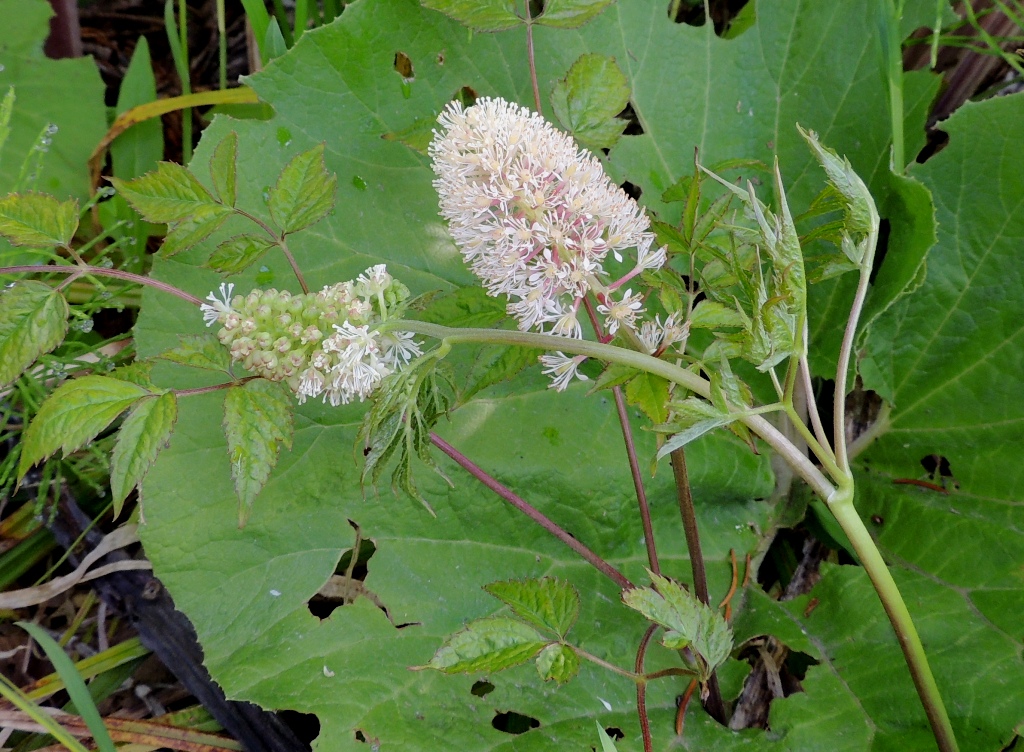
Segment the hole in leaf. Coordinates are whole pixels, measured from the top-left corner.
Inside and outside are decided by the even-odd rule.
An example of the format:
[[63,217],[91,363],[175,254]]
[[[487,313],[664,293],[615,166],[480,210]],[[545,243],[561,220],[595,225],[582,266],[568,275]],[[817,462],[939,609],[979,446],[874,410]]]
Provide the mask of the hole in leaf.
[[925,457],[920,461],[921,465],[932,478],[952,478],[953,476],[948,460],[944,456],[932,454]]
[[622,135],[643,135],[645,132],[639,120],[632,102],[629,102],[623,110],[615,116],[618,119],[628,121]]
[[356,534],[355,545],[341,556],[334,574],[322,588],[306,604],[311,614],[322,620],[328,618],[336,608],[352,603],[359,596],[367,597],[386,613],[386,609],[373,593],[365,589],[363,583],[368,573],[368,562],[377,549],[374,542],[363,537],[360,527],[354,521],[348,520]]
[[737,701],[731,724],[732,728],[767,728],[771,702],[802,691],[801,681],[806,677],[807,668],[819,663],[809,655],[792,650],[772,636],[761,636],[749,640],[740,651],[739,658],[748,662],[752,668],[744,682],[742,691]]
[[360,729],[356,729],[354,735],[356,740],[363,743],[367,743],[366,737]]
[[499,731],[515,735],[522,734],[540,726],[540,722],[538,719],[512,711],[501,713],[496,713],[491,723],[492,727]]
[[642,194],[642,189],[629,181],[626,181],[621,184],[621,187],[628,196],[638,202]]
[[394,62],[394,70],[399,73],[405,82],[412,82],[415,78],[412,62],[408,55],[403,52],[399,51],[395,53]]
[[[744,7],[748,4],[748,0],[709,0],[710,14],[714,24],[716,36],[729,36],[730,25]],[[682,23],[696,27],[702,27],[706,22],[705,8],[703,0],[675,0],[669,4],[668,12],[669,17],[677,23]],[[673,9],[675,13],[673,19]]]
[[479,96],[475,89],[469,86],[463,86],[453,94],[451,100],[460,102],[465,108],[474,105]]
[[887,253],[888,249],[891,232],[891,222],[886,218],[882,218],[880,222],[878,240],[872,268],[869,277],[869,283],[873,285]]
[[309,745],[319,736],[321,726],[318,718],[315,714],[309,713],[304,713],[287,709],[276,712],[277,714],[302,742]]
[[625,738],[625,734],[620,728],[616,727],[605,727],[605,733],[615,741]]
[[482,680],[478,680],[471,686],[471,694],[477,697],[484,697],[494,691],[495,687],[492,683]]
[[950,140],[948,133],[938,129],[932,128],[927,131],[926,143],[914,160],[919,163],[924,163],[941,151],[947,146]]

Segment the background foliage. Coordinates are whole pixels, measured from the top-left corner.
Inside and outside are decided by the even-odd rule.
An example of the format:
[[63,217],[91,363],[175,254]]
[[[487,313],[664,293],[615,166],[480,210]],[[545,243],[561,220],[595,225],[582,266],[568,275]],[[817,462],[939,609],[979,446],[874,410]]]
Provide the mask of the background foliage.
[[[668,18],[663,3],[551,0],[533,33],[544,114],[605,155],[606,169],[664,223],[680,220],[671,192],[693,171],[694,155],[709,166],[731,158],[779,164],[794,213],[804,212],[824,183],[795,125],[813,130],[865,177],[888,224],[858,340],[858,373],[886,403],[856,459],[858,507],[893,568],[928,652],[963,750],[1004,750],[1024,727],[1024,696],[1015,688],[1024,669],[1022,472],[1018,457],[1024,410],[1020,247],[1024,239],[1024,94],[969,104],[940,125],[950,143],[922,164],[915,163],[941,79],[928,71],[891,74],[884,2],[751,2],[731,39]],[[123,438],[151,419],[173,435],[142,488],[142,539],[156,574],[197,628],[208,669],[231,697],[318,714],[322,728],[316,749],[412,748],[537,750],[594,748],[594,725],[622,732],[618,750],[640,749],[633,683],[587,664],[567,687],[541,682],[530,664],[501,674],[452,677],[408,668],[427,663],[443,639],[471,619],[506,612],[481,586],[510,578],[555,576],[573,583],[583,600],[573,639],[590,652],[628,668],[647,622],[619,603],[619,590],[445,459],[439,464],[452,483],[425,471],[417,480],[437,517],[410,499],[361,485],[357,431],[365,406],[300,406],[276,467],[240,528],[220,391],[184,398],[148,398],[122,426]],[[381,263],[416,293],[446,292],[429,315],[450,325],[495,326],[506,317],[502,303],[481,296],[440,218],[425,147],[437,113],[454,97],[497,96],[532,103],[525,33],[509,3],[456,0],[357,0],[332,24],[303,33],[288,52],[279,26],[267,68],[247,81],[275,114],[266,122],[218,116],[206,130],[190,167],[197,181],[224,194],[269,222],[283,195],[273,188],[284,165],[302,151],[337,177],[336,205],[326,220],[288,237],[312,290]],[[718,431],[687,448],[714,602],[730,587],[730,551],[752,557],[751,579],[732,603],[738,649],[720,673],[726,699],[736,699],[759,640],[769,634],[787,648],[802,691],[771,701],[770,732],[725,730],[692,704],[681,740],[672,731],[678,685],[673,679],[652,684],[648,698],[657,749],[907,750],[931,748],[931,735],[888,621],[863,570],[846,557],[827,565],[812,592],[783,602],[765,593],[757,576],[775,536],[804,517],[846,543],[765,456]],[[453,352],[463,398],[442,436],[638,583],[645,580],[646,553],[616,418],[606,391],[590,396],[582,384],[556,395],[523,354],[486,346]],[[58,125],[49,158],[33,184],[62,198],[87,197],[82,165],[104,131],[99,79],[88,63],[47,61],[31,42],[0,42],[0,96],[7,75],[18,80],[16,118],[0,164],[0,189],[31,187],[18,167],[48,122]],[[205,329],[194,307],[148,288],[134,335],[139,357],[157,356]],[[811,365],[816,377],[829,379],[853,293],[853,280],[842,278],[811,287]],[[204,265],[220,241],[253,227],[233,215],[204,241],[170,258],[154,257],[153,275],[203,297],[224,279]],[[647,485],[663,568],[684,582],[690,572],[669,469],[659,466]],[[368,567],[363,595],[323,616],[309,601],[356,557]],[[114,144],[115,175],[134,178],[160,157],[159,140],[140,128]],[[287,263],[274,251],[231,280],[242,293],[256,286],[298,289]],[[18,41],[43,35],[43,5],[0,0],[0,13]],[[131,453],[115,451],[112,484],[120,502],[165,435]],[[147,46],[139,46],[116,110],[153,99]],[[151,373],[159,386],[204,387],[224,378],[164,360]],[[572,109],[570,93],[591,87],[595,68],[569,68],[584,55],[597,69],[617,72],[593,98],[598,125]],[[934,0],[906,0],[894,39],[935,24]],[[654,438],[634,409],[641,462],[655,460]],[[493,724],[510,711],[536,723],[513,736]],[[218,170],[237,146],[238,184],[227,189]],[[479,34],[432,7],[501,31]],[[83,92],[71,103],[53,93],[57,80]],[[669,651],[652,647],[648,667],[671,664]],[[904,112],[891,115],[892,85],[903,91]],[[119,196],[102,211],[132,216]],[[142,386],[107,380],[124,393],[148,392]],[[142,242],[156,228],[141,224],[131,230]],[[67,391],[90,387],[89,377],[68,382]],[[54,297],[42,282],[24,294]],[[906,135],[894,146],[894,124]]]

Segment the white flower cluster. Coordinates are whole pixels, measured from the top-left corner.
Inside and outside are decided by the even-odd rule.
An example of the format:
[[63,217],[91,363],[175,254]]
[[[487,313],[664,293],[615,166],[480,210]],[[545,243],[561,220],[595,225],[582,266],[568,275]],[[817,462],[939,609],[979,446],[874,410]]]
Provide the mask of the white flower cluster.
[[386,315],[387,309],[409,296],[408,289],[389,274],[383,264],[369,268],[355,280],[324,287],[320,292],[298,295],[273,289],[252,291],[246,296],[232,296],[233,284],[220,284],[220,295],[211,293],[201,308],[207,325],[221,324],[217,337],[229,350],[233,361],[266,379],[285,382],[296,394],[301,404],[308,398],[322,395],[324,400],[335,406],[366,398],[384,378],[404,366],[422,352],[411,334],[403,332],[379,332],[373,329]]
[[[532,329],[569,337],[582,337],[579,307],[588,292],[594,291],[608,332],[614,334],[622,327],[638,331],[638,317],[644,312],[642,296],[629,289],[619,297],[619,288],[644,270],[660,268],[666,261],[665,248],[653,248],[654,234],[648,231],[650,221],[642,209],[606,176],[599,161],[536,113],[499,98],[483,98],[467,109],[454,101],[438,116],[440,127],[429,148],[441,210],[458,247],[491,296],[509,295],[508,310],[524,331]],[[563,389],[570,381],[582,359],[559,356],[544,361],[557,389]],[[635,249],[635,264],[621,277],[613,281],[603,265],[609,253],[620,263],[628,249]]]
[[[599,161],[536,113],[499,98],[483,98],[467,109],[453,101],[437,119],[444,130],[437,132],[429,148],[442,214],[465,258],[491,295],[507,294],[512,300],[508,308],[523,330],[535,329],[580,338],[579,307],[584,296],[592,290],[598,295],[609,333],[623,326],[636,329],[636,318],[643,310],[641,297],[628,290],[618,301],[612,293],[643,270],[660,268],[666,260],[665,248],[653,249],[654,233],[647,232],[650,222],[643,210],[606,176]],[[628,273],[613,282],[603,266],[609,252],[620,262],[624,251],[636,248],[636,263]]]

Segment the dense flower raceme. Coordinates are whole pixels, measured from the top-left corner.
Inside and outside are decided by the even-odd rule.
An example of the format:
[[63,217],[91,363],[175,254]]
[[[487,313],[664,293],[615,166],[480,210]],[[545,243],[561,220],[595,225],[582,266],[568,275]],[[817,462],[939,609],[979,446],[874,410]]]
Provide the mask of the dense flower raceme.
[[246,296],[232,296],[233,284],[221,284],[219,296],[212,292],[202,310],[207,325],[221,324],[217,337],[229,350],[233,361],[268,380],[285,382],[296,394],[300,403],[311,397],[321,396],[335,406],[366,398],[383,379],[406,364],[422,351],[410,334],[401,332],[380,333],[373,329],[386,315],[388,308],[404,300],[410,294],[406,287],[392,278],[383,264],[369,268],[355,280],[324,287],[320,292],[298,295],[273,289],[252,291]]
[[[483,98],[468,109],[453,101],[437,119],[443,130],[436,132],[429,151],[437,178],[433,183],[439,195],[441,212],[465,258],[491,295],[508,295],[508,312],[518,320],[520,330],[535,330],[570,337],[581,338],[580,305],[588,292],[595,292],[607,332],[647,329],[644,343],[652,352],[662,345],[666,328],[656,321],[641,325],[637,319],[644,311],[642,296],[630,289],[621,294],[619,288],[646,269],[659,269],[666,260],[665,248],[654,248],[654,234],[648,231],[650,221],[642,209],[606,176],[599,161],[535,112],[498,98]],[[570,382],[581,359],[557,355],[542,360],[560,390]],[[628,250],[635,249],[635,264],[621,277],[613,281],[603,265],[609,253],[620,263]]]

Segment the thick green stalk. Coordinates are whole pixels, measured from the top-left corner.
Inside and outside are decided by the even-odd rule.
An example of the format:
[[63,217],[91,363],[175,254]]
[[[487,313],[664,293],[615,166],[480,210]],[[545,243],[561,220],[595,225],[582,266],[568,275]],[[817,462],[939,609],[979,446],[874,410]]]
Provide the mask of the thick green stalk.
[[871,580],[892,625],[941,752],[956,752],[958,746],[936,682],[929,666],[925,652],[909,612],[894,580],[878,549],[854,507],[853,500],[853,484],[851,480],[840,488],[828,503],[829,508],[847,535]]
[[904,144],[903,64],[901,40],[899,32],[904,0],[879,0],[879,36],[882,47],[883,65],[887,73],[892,140],[892,161],[895,172],[903,174],[906,166]]
[[[422,334],[456,344],[461,342],[518,346],[583,355],[605,362],[630,366],[667,379],[705,398],[710,400],[710,382],[679,366],[646,354],[608,344],[547,334],[494,329],[456,328],[415,320],[395,319],[380,326],[381,330],[394,330]],[[828,499],[836,489],[820,470],[775,427],[760,415],[741,415],[736,419],[747,426],[782,456],[822,499]]]

